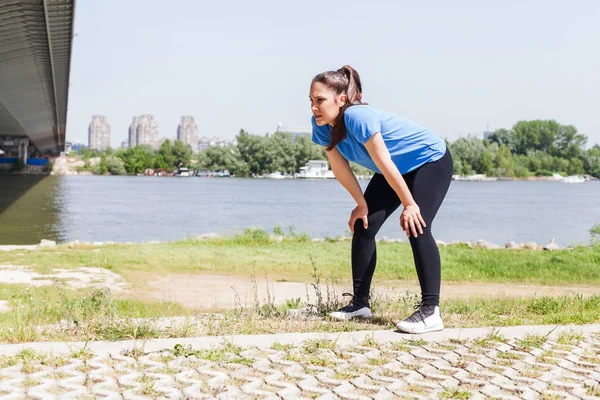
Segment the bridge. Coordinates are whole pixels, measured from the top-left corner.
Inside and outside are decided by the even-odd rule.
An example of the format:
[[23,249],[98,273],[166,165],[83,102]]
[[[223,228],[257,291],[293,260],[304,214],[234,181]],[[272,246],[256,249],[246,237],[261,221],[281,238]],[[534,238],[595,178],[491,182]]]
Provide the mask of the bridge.
[[54,156],[64,150],[68,100],[68,95],[76,0],[0,0],[0,160],[12,160],[19,159],[26,163],[29,156]]

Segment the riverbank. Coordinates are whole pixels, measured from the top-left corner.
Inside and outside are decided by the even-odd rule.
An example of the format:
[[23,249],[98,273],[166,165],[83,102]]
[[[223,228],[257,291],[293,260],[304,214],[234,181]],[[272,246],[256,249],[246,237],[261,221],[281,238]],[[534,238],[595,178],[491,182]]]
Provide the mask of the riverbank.
[[[349,242],[331,240],[314,242],[302,237],[275,239],[252,232],[227,238],[209,237],[172,242],[140,244],[77,244],[49,245],[36,251],[17,249],[0,253],[0,264],[5,280],[0,285],[0,299],[6,310],[0,314],[0,341],[118,339],[137,338],[284,332],[334,332],[364,329],[389,329],[397,319],[410,313],[419,295],[409,243],[380,242],[372,302],[377,318],[371,321],[338,323],[325,318],[326,313],[347,301],[340,293],[350,290]],[[600,279],[600,246],[578,247],[567,250],[548,251],[489,249],[456,244],[440,248],[443,265],[442,307],[448,327],[553,323],[594,323],[600,320]]]
[[[111,174],[107,172],[103,174],[97,174],[94,169],[102,162],[100,157],[90,158],[87,162],[77,156],[61,156],[53,160],[53,168],[47,171],[50,175],[63,176],[82,175],[80,176],[99,175],[103,175],[110,176]],[[500,181],[558,181],[568,183],[580,183],[600,180],[594,176],[585,174],[581,175],[565,176],[556,173],[552,175],[520,177],[496,176],[487,176],[483,174],[461,175],[454,175],[452,180],[459,181],[479,182]],[[278,172],[273,172],[275,173],[252,176],[248,178],[263,179],[272,179],[277,180],[284,179],[295,179],[294,175],[284,175]],[[200,177],[229,177],[229,174],[223,175],[211,170],[211,173],[206,173],[198,175]],[[138,174],[138,176],[171,177],[177,176],[177,174],[155,174],[153,170],[151,174]],[[359,175],[358,179],[370,179],[369,175]]]
[[[242,234],[226,237],[210,234],[174,242],[123,243],[101,242],[88,243],[76,241],[58,245],[50,240],[35,246],[4,246],[5,252],[0,253],[0,259],[7,263],[18,264],[23,260],[34,264],[40,273],[58,265],[66,269],[79,267],[83,264],[92,265],[123,274],[129,281],[136,282],[135,273],[210,273],[247,276],[254,274],[258,276],[270,275],[275,279],[286,279],[304,282],[311,281],[314,268],[324,276],[347,276],[351,241],[346,237],[311,239],[305,234],[294,236],[274,236],[258,229],[247,229]],[[509,243],[503,247],[480,241],[475,243],[456,242],[447,244],[438,241],[444,268],[444,279],[454,281],[471,280],[475,281],[547,284],[579,283],[600,284],[600,246],[580,246],[565,248],[550,245],[538,246],[534,243],[518,244]],[[384,279],[413,279],[415,274],[409,242],[380,238],[378,249],[378,277]],[[544,247],[552,251],[541,251]],[[523,265],[529,268],[524,272]]]

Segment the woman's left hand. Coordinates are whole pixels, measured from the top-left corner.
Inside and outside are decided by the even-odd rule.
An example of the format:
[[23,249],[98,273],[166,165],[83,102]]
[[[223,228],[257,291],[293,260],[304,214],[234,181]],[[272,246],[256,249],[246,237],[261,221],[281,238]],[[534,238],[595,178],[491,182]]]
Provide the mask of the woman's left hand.
[[417,237],[417,232],[423,235],[423,229],[426,225],[424,220],[421,215],[418,205],[414,204],[404,207],[400,217],[400,226],[409,238],[412,233],[415,238]]

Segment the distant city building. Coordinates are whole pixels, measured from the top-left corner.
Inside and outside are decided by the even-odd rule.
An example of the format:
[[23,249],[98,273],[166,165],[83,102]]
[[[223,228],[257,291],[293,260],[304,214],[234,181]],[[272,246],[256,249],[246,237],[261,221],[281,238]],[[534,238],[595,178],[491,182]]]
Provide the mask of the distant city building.
[[142,115],[137,117],[133,117],[133,119],[129,129],[129,147],[133,148],[138,145],[150,145],[154,147],[159,140],[158,135],[158,126],[153,115]]
[[70,152],[79,152],[82,148],[86,148],[88,147],[84,144],[80,142],[70,142]]
[[94,115],[91,122],[89,126],[89,149],[94,150],[98,150],[103,151],[110,147],[110,126],[105,116],[98,115]]
[[486,129],[483,133],[483,138],[484,140],[488,139],[489,136],[495,132],[489,130],[489,124],[487,124]]
[[129,142],[127,141],[122,141],[121,144],[121,148],[125,149],[129,147]]
[[193,151],[198,151],[198,127],[194,120],[194,118],[190,116],[181,116],[181,122],[178,127],[177,132],[177,139],[181,141],[185,144],[190,145]]
[[237,145],[237,139],[224,139],[217,137],[211,137],[213,138],[205,137],[201,137],[198,142],[198,150],[201,151],[205,150],[209,147],[214,146],[226,147],[233,146]]

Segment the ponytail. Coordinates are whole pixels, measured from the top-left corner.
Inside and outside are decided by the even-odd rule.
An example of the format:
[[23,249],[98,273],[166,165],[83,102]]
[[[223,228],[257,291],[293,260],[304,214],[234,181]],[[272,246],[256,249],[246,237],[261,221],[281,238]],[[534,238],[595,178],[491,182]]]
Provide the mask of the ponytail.
[[362,86],[358,72],[349,65],[345,65],[336,71],[328,71],[320,74],[313,78],[313,83],[318,82],[335,91],[337,95],[345,93],[347,98],[346,102],[340,109],[340,111],[333,125],[329,144],[326,149],[327,151],[331,150],[345,138],[347,134],[344,118],[345,110],[353,105],[362,104],[367,104],[362,102]]

